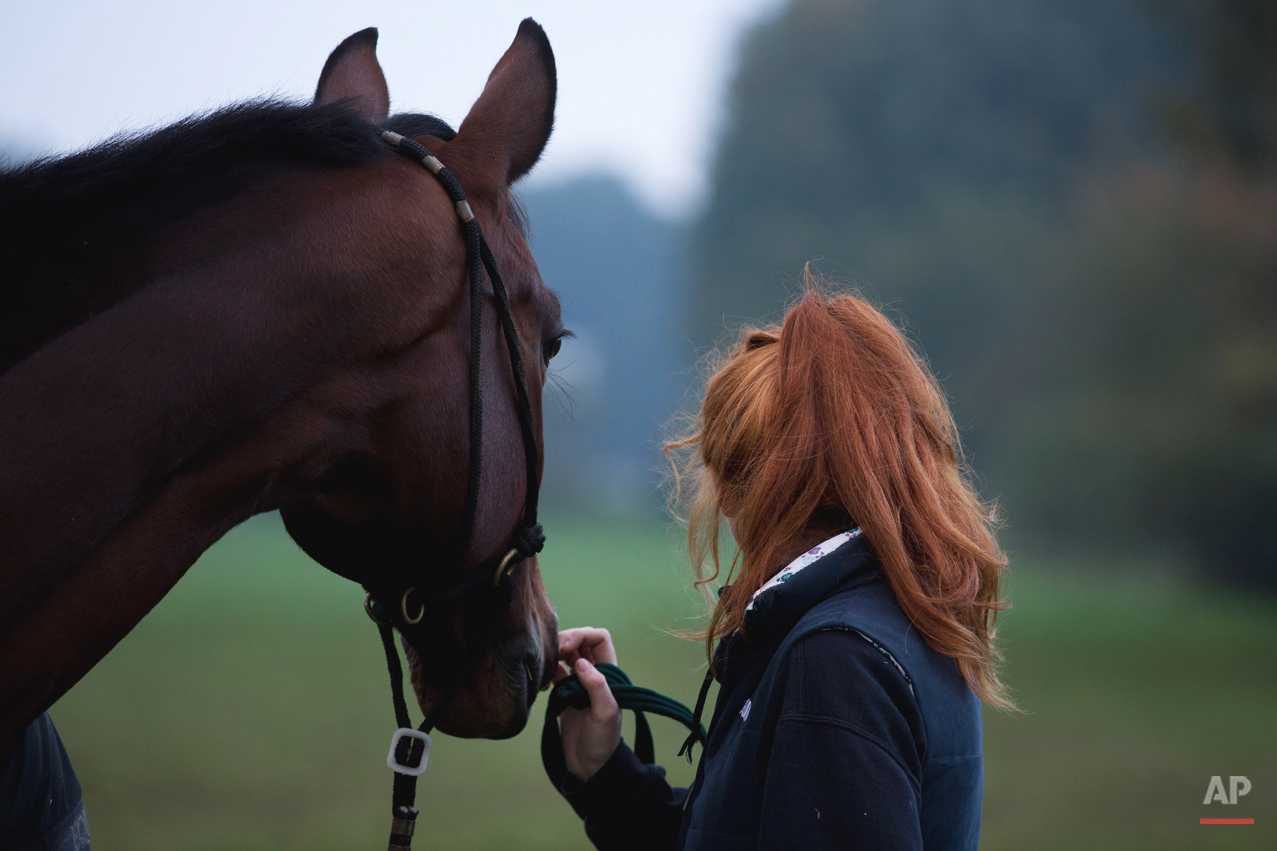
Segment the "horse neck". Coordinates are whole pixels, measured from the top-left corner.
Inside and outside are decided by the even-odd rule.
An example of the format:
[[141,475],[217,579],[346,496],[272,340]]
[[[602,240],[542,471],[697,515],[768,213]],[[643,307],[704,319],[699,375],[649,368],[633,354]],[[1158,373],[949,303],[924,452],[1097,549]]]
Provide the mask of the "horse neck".
[[251,514],[272,509],[284,475],[325,447],[334,426],[303,404],[307,392],[379,341],[368,337],[378,324],[349,307],[358,294],[332,273],[343,266],[316,246],[314,222],[294,212],[314,203],[316,186],[289,185],[261,187],[271,200],[251,194],[194,218],[150,258],[148,279],[131,297],[63,334],[0,377],[0,542],[0,740],[29,721],[75,682],[152,608],[210,544]]

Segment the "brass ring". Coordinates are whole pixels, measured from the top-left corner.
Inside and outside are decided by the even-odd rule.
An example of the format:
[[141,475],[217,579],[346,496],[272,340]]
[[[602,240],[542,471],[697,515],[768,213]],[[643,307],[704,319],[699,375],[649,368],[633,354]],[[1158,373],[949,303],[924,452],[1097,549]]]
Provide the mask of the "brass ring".
[[404,622],[410,625],[414,625],[420,622],[424,618],[425,608],[424,603],[421,604],[418,612],[415,618],[409,616],[407,606],[408,598],[413,591],[415,591],[415,587],[411,587],[406,590],[401,598],[401,612]]
[[365,595],[364,605],[365,611],[369,618],[375,623],[381,626],[390,626],[375,615],[372,609],[372,604],[373,602],[372,595],[370,592]]
[[507,575],[513,572],[522,559],[520,553],[517,548],[512,548],[504,557],[500,563],[494,575],[494,587],[499,587],[503,575]]

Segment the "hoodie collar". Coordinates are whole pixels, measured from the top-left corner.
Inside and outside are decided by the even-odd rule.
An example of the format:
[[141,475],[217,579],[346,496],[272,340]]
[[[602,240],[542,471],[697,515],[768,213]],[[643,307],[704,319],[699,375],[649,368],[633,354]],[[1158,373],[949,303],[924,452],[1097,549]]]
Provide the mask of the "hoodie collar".
[[788,632],[802,616],[841,586],[866,584],[878,574],[869,544],[858,527],[833,537],[808,551],[783,568],[756,593],[748,605],[741,630],[752,642]]

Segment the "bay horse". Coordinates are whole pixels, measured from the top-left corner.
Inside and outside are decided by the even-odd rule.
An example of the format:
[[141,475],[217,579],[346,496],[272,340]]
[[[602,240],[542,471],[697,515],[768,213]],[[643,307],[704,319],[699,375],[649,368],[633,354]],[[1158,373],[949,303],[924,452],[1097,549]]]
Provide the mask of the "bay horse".
[[[0,174],[0,599],[0,770],[27,729],[150,611],[206,549],[237,524],[257,513],[279,510],[293,539],[321,565],[360,580],[376,595],[445,587],[509,549],[541,459],[541,389],[564,330],[558,300],[542,281],[528,246],[522,214],[509,188],[539,160],[553,127],[556,87],[554,55],[541,27],[527,18],[457,130],[429,114],[392,114],[372,28],[349,37],[328,57],[311,104],[251,101],[58,159],[45,159]],[[419,622],[398,622],[417,703],[426,712],[451,688],[436,727],[455,736],[499,738],[517,734],[557,663],[557,623],[533,559],[514,581],[512,604],[491,635],[483,595],[463,595]],[[385,143],[383,134],[424,144],[460,182],[503,276],[527,383],[537,463],[525,467],[513,373],[490,290],[480,310],[482,399],[472,400],[467,380],[472,332],[466,247],[454,203],[432,175]],[[471,404],[486,411],[478,437],[484,456],[469,536],[464,535]],[[470,675],[456,683],[458,664],[483,635],[487,645]]]

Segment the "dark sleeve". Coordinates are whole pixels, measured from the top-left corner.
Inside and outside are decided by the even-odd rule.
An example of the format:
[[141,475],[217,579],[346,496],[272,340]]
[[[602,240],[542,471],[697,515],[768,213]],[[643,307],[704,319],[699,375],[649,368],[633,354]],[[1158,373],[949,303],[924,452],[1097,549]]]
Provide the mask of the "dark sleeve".
[[[0,848],[39,847],[60,848],[64,846],[53,840],[71,836],[80,823],[84,822],[83,833],[88,837],[80,785],[49,714],[45,711],[16,740],[6,763],[0,760]],[[65,847],[81,847],[73,844]]]
[[796,644],[790,653],[783,697],[767,710],[776,716],[771,743],[761,742],[760,759],[765,760],[759,850],[874,849],[878,851],[922,851],[919,809],[921,770],[924,736],[921,717],[909,683],[892,659],[858,633],[840,630],[815,633]]
[[560,791],[584,821],[587,836],[600,851],[661,851],[675,848],[688,790],[669,786],[663,767],[645,764],[622,742],[609,760],[584,784],[569,775]]

